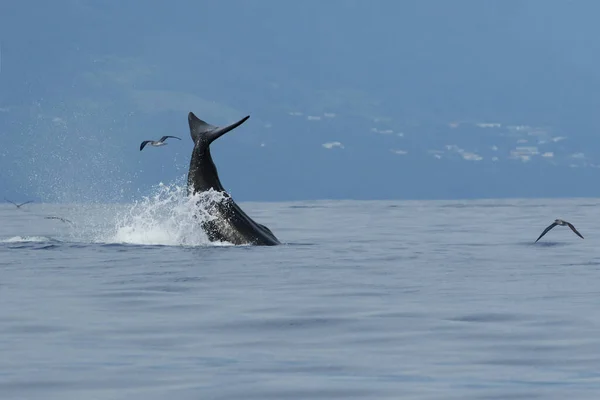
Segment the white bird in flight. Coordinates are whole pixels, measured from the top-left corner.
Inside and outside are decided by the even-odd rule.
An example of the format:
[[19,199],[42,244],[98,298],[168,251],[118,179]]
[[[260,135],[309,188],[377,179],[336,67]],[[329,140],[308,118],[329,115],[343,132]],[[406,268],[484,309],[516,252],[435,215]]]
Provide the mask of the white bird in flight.
[[164,141],[168,138],[174,138],[180,140],[181,140],[181,138],[173,136],[164,136],[157,141],[147,140],[142,142],[140,146],[140,151],[142,151],[144,147],[148,144],[149,144],[156,147],[167,145],[168,144]]

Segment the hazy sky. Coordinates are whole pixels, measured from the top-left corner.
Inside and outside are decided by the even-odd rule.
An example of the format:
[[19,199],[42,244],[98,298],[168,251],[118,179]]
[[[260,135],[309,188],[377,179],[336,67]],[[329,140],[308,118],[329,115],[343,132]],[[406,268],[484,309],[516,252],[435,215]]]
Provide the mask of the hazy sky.
[[[598,1],[373,0],[284,1],[274,0],[197,2],[192,0],[111,2],[86,0],[36,1],[0,1],[1,70],[0,75],[0,194],[20,199],[31,196],[42,201],[119,201],[135,199],[159,182],[172,182],[186,175],[192,146],[187,127],[187,112],[192,111],[212,124],[226,124],[250,114],[251,120],[215,143],[214,155],[225,186],[240,200],[272,200],[318,198],[439,198],[504,196],[561,196],[555,186],[571,185],[577,195],[600,195],[589,181],[597,178],[596,158],[600,78],[598,67],[600,30],[596,20],[600,7]],[[163,148],[139,150],[139,142],[168,134],[183,137]],[[501,123],[501,128],[473,131],[480,122]],[[461,127],[451,130],[447,124],[459,121]],[[527,132],[507,127],[529,125]],[[514,155],[527,150],[531,156]],[[515,184],[514,175],[525,177]]]

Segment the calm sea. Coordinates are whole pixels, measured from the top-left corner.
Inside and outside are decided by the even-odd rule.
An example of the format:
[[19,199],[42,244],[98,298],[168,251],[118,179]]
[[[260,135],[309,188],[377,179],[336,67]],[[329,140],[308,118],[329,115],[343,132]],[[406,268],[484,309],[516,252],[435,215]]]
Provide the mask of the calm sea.
[[[595,399],[600,395],[600,199],[372,202],[334,201],[283,203],[240,203],[250,216],[269,227],[286,244],[274,247],[211,245],[205,239],[177,191],[173,189],[131,205],[30,204],[18,209],[9,204],[0,205],[0,400],[25,399],[178,399]],[[582,240],[565,227],[556,227],[534,246],[535,238],[557,217],[572,222],[586,239]],[[48,219],[44,216],[66,217],[74,224]]]

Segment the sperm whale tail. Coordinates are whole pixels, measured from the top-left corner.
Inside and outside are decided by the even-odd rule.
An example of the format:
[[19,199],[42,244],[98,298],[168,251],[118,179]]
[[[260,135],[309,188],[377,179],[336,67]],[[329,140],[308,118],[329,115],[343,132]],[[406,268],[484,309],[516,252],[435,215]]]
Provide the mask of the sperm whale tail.
[[246,121],[251,116],[247,116],[232,124],[224,127],[220,127],[214,126],[196,117],[194,113],[190,112],[188,115],[188,120],[192,139],[196,145],[200,144],[201,145],[207,146],[224,134],[236,128]]

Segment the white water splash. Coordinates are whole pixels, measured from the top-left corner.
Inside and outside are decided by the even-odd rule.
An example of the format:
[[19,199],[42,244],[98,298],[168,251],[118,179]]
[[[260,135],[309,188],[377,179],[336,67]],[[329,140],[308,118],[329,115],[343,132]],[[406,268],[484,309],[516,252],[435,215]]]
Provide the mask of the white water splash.
[[202,222],[212,219],[211,208],[217,203],[223,201],[224,197],[222,192],[210,191],[188,196],[186,186],[176,184],[166,185],[160,183],[154,196],[144,197],[141,201],[136,202],[123,212],[117,213],[114,222],[114,228],[96,238],[98,242],[149,245],[169,245],[192,246],[225,245],[209,241],[201,226]]
[[[150,196],[144,196],[141,200],[128,204],[61,204],[57,205],[45,204],[36,205],[23,214],[26,218],[29,233],[0,239],[0,243],[46,242],[56,241],[74,244],[120,244],[182,246],[232,246],[233,244],[224,242],[220,243],[210,242],[202,227],[203,223],[215,218],[214,207],[226,198],[224,193],[216,191],[209,191],[189,196],[187,186],[179,179],[174,183],[157,185]],[[48,217],[61,218],[66,220],[48,219]]]

